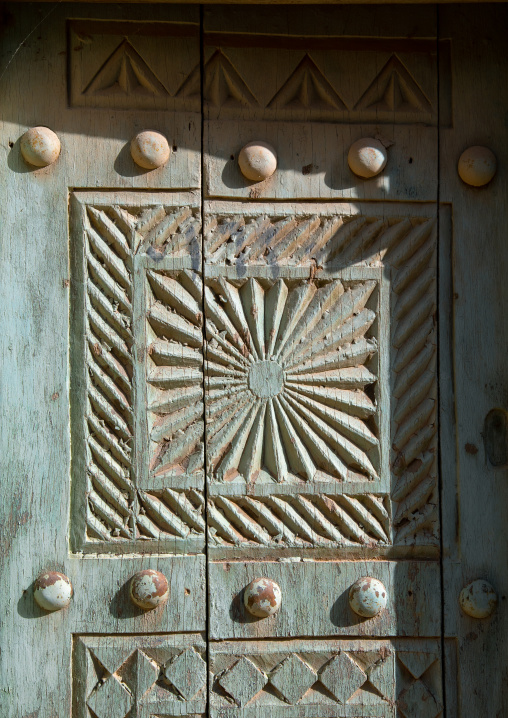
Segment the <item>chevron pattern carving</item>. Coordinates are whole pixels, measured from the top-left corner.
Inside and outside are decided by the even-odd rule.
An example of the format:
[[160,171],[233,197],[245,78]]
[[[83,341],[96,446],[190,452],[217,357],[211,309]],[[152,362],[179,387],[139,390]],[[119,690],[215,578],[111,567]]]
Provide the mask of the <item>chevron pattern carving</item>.
[[395,271],[392,283],[392,368],[394,379],[392,391],[394,408],[392,416],[394,431],[392,440],[394,484],[391,496],[397,504],[394,521],[396,543],[438,543],[437,436],[437,380],[436,369],[437,351],[436,320],[436,227],[430,223],[413,229],[410,241],[402,244],[388,258]]
[[310,495],[299,494],[290,496],[274,495],[259,497],[244,496],[240,498],[221,496],[209,500],[208,513],[209,534],[212,545],[228,546],[262,546],[302,548],[324,546],[385,545],[389,544],[390,526],[387,498],[367,494],[357,496],[339,495],[329,496],[324,494]]
[[[171,274],[149,270],[144,281],[135,267],[141,262],[163,260],[168,253],[174,258],[199,258],[200,216],[193,207],[135,206],[101,206],[85,205],[84,209],[83,248],[85,264],[84,300],[85,306],[84,353],[86,369],[85,442],[87,482],[86,541],[117,543],[138,540],[193,541],[196,547],[204,542],[203,496],[199,489],[203,482],[185,482],[182,474],[201,476],[203,465],[203,404],[198,402],[189,410],[183,406],[195,386],[202,395],[202,339],[200,303],[201,282],[190,269]],[[148,410],[144,425],[149,425],[150,441],[141,441],[142,422],[139,413],[147,408],[134,402],[147,391]],[[147,319],[135,317],[140,302],[147,302]],[[147,351],[140,353],[139,338],[146,335]],[[146,374],[139,362],[140,355],[146,361]],[[170,476],[179,476],[172,490]],[[181,318],[174,313],[180,308],[184,312]],[[190,434],[196,437],[194,443],[188,443]]]
[[[200,274],[189,267],[199,258],[200,223],[197,209],[161,206],[87,206],[84,226],[85,286],[87,541],[120,543],[135,540],[164,540],[171,543],[204,541],[205,525],[203,500],[205,416],[210,487],[208,529],[213,549],[288,548],[411,545],[438,546],[436,371],[436,229],[433,219],[324,215],[267,216],[261,206],[248,215],[211,215],[205,234],[206,263],[220,271],[206,279],[204,296]],[[391,481],[382,466],[380,444],[379,346],[389,348]],[[390,318],[381,315],[378,267],[389,280]],[[250,265],[255,276],[241,277],[234,266]],[[168,269],[176,256],[187,262],[188,269]],[[275,267],[287,267],[285,277],[270,278]],[[135,327],[146,343],[144,351],[134,341]],[[148,264],[142,274],[133,269],[141,261]],[[351,484],[346,492],[337,482]],[[391,483],[391,506],[386,495]],[[147,441],[139,432],[147,427]]]
[[88,493],[87,525],[90,538],[103,539],[132,539],[131,508],[133,485],[131,473],[133,430],[132,383],[133,372],[132,295],[132,244],[104,213],[90,206],[85,236],[87,267],[86,292],[87,445],[87,463],[90,486]]
[[204,534],[205,529],[204,512],[204,501],[202,493],[195,490],[181,491],[165,489],[159,493],[139,491],[139,499],[140,507],[136,518],[138,530],[141,536],[148,539],[177,538],[185,539],[192,535]]
[[[276,710],[278,706],[334,706],[334,716],[363,715],[363,708],[396,706],[404,718],[437,718],[442,709],[440,665],[437,642],[412,640],[392,642],[371,640],[308,641],[297,639],[292,641],[236,643],[213,646],[211,654],[212,681],[211,714],[215,717],[225,710],[232,715],[251,715],[262,706]],[[390,710],[375,715],[394,715]]]
[[[386,220],[378,217],[352,216],[333,214],[272,215],[250,214],[216,214],[208,216],[204,231],[204,249],[206,262],[212,264],[241,264],[261,266],[316,267],[330,266],[347,267],[355,264],[373,266],[381,264],[392,247],[410,242],[413,225],[409,219]],[[422,220],[427,227],[430,220]]]

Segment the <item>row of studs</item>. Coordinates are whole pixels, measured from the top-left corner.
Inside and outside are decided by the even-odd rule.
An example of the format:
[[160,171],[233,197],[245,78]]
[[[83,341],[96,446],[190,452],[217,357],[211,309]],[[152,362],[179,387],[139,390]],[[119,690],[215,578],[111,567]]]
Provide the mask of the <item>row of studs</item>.
[[[166,603],[169,597],[170,590],[167,578],[160,572],[150,569],[137,572],[130,580],[129,593],[132,602],[140,609],[151,610]],[[349,604],[354,613],[363,618],[372,618],[379,614],[386,608],[388,600],[387,591],[382,582],[372,577],[362,577],[353,583],[349,592]],[[282,592],[280,586],[274,581],[268,578],[256,578],[243,590],[243,601],[246,610],[254,617],[263,619],[278,613],[282,603]],[[62,573],[50,571],[41,573],[35,582],[34,597],[40,607],[50,612],[67,607],[74,593],[70,580]],[[466,615],[475,618],[487,618],[494,612],[498,601],[497,594],[491,585],[485,580],[475,580],[462,590],[459,599],[460,606]]]
[[[352,144],[348,153],[348,164],[353,173],[362,178],[369,179],[381,173],[386,166],[388,155],[386,148],[379,140],[372,138],[361,138]],[[35,127],[28,130],[21,138],[21,152],[26,162],[36,167],[45,167],[56,161],[60,153],[60,140],[53,131],[45,127]],[[244,146],[239,155],[238,160],[240,169],[245,178],[253,182],[261,182],[272,176],[277,168],[277,159],[276,150],[264,141],[253,141]],[[458,174],[466,184],[476,187],[484,186],[490,182],[496,171],[497,166],[496,157],[490,149],[480,146],[473,146],[464,151],[458,160]],[[130,150],[134,162],[143,169],[152,170],[162,166],[168,162],[171,152],[169,144],[165,136],[155,131],[148,130],[137,134],[131,141]]]

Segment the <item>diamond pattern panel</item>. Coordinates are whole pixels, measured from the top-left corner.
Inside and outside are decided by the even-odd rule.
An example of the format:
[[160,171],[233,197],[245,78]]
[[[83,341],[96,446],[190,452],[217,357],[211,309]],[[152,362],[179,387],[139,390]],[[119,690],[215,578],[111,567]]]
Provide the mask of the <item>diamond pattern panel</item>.
[[207,649],[201,634],[189,634],[81,636],[75,638],[73,654],[74,670],[74,695],[73,718],[148,718],[152,716],[168,716],[203,715],[206,710],[206,664],[202,657]]

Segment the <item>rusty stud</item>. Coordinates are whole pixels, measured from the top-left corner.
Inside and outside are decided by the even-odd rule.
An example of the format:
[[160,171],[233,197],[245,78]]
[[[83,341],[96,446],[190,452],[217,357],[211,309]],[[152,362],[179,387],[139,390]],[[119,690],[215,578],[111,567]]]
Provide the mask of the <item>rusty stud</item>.
[[68,577],[60,572],[52,571],[40,573],[34,584],[34,596],[35,600],[40,607],[48,611],[56,611],[68,606],[71,600],[73,593],[73,587]]
[[472,146],[464,151],[461,155],[458,162],[458,172],[461,179],[467,184],[474,187],[480,187],[489,183],[496,173],[497,163],[495,155],[489,148],[481,146]]
[[166,577],[160,572],[150,569],[137,572],[131,579],[129,589],[129,594],[132,601],[136,606],[144,610],[151,610],[166,602],[169,596],[169,586]]
[[132,139],[130,148],[132,157],[135,163],[142,168],[148,170],[153,170],[165,164],[169,159],[171,151],[167,140],[165,136],[155,131],[142,131]]
[[59,156],[61,148],[60,140],[56,134],[48,128],[43,126],[37,126],[26,131],[21,138],[20,143],[20,147],[23,158],[29,164],[39,168],[48,166],[55,162]]
[[385,587],[382,582],[375,578],[369,577],[362,577],[355,582],[351,587],[349,593],[349,603],[351,608],[357,615],[367,618],[371,618],[379,614],[387,606],[387,592]]
[[260,182],[272,176],[277,168],[277,157],[275,149],[268,143],[261,141],[252,141],[245,145],[240,152],[238,159],[238,163],[241,171],[245,178],[254,182]]
[[280,586],[273,580],[266,578],[256,578],[244,589],[244,603],[245,607],[250,614],[259,618],[265,618],[274,614],[280,609],[282,596]]
[[498,602],[497,594],[491,584],[484,580],[480,579],[472,582],[462,589],[459,598],[459,603],[461,608],[465,614],[471,617],[480,619],[489,617],[494,611]]
[[386,148],[379,140],[372,138],[361,138],[353,143],[350,148],[348,154],[348,163],[352,172],[358,176],[366,179],[371,178],[379,174],[384,168],[387,162],[388,157]]

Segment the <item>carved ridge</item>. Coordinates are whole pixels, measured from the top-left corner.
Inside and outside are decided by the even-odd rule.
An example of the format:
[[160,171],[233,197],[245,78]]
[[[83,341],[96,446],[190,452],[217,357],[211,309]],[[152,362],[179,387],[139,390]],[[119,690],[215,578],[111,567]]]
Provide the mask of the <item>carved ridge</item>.
[[389,516],[385,497],[366,494],[356,496],[342,495],[307,495],[299,493],[291,496],[275,495],[268,497],[217,497],[209,499],[208,512],[209,536],[213,546],[251,546],[296,547],[372,545],[387,545],[389,541]]

